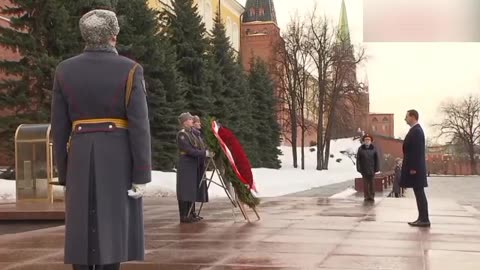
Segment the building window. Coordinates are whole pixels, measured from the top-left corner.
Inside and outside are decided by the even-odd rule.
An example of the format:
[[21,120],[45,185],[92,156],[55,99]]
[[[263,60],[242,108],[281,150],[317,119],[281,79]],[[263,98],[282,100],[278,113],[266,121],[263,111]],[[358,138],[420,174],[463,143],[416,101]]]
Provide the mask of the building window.
[[263,7],[259,8],[259,12],[258,10],[259,16],[264,16],[265,14],[265,9]]
[[376,126],[372,126],[372,131],[376,132],[375,131],[377,130]]
[[383,120],[383,122],[389,122],[389,119],[386,117],[384,117]]
[[250,8],[249,12],[249,16],[253,17],[254,15],[255,17],[255,8]]
[[387,127],[386,125],[382,125],[383,132],[384,131],[386,131]]

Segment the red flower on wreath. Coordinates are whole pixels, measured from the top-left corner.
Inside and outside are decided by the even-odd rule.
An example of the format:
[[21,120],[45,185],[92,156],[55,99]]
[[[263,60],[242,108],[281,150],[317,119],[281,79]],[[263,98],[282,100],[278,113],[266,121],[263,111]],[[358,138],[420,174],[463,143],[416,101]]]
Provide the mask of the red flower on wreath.
[[232,131],[222,126],[217,125],[216,121],[212,121],[211,127],[214,134],[218,140],[223,151],[227,157],[231,166],[232,166],[233,170],[241,182],[249,186],[250,189],[257,191],[253,180],[253,176],[249,160],[240,143]]

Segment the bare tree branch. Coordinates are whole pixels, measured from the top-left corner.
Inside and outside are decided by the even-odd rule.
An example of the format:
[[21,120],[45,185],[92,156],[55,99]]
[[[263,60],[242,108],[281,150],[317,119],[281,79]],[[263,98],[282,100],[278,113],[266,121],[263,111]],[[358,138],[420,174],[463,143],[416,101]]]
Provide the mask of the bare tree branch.
[[478,96],[470,95],[462,100],[446,101],[440,107],[440,113],[443,117],[442,121],[431,126],[438,128],[439,133],[439,137],[449,140],[451,144],[456,144],[461,143],[469,158],[472,171],[473,174],[477,174],[476,162],[476,148],[480,143],[480,97]]

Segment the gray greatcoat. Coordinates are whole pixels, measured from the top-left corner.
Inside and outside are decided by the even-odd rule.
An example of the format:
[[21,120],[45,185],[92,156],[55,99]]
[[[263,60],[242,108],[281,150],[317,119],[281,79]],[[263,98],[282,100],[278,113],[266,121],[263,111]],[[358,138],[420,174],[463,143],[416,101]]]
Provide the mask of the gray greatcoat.
[[198,139],[191,128],[190,130],[183,129],[177,133],[177,142],[180,156],[179,157],[177,169],[177,199],[181,201],[197,202],[199,178],[203,177],[203,172],[200,171],[205,167],[199,165],[204,162],[206,155],[206,150],[202,148]]
[[[125,104],[127,77],[135,62],[119,55],[112,51],[90,50],[59,64],[56,71],[53,92],[51,125],[53,134],[54,152],[57,163],[59,182],[66,186],[65,264],[100,265],[116,263],[132,260],[144,260],[143,200],[128,197],[127,191],[132,187],[132,183],[143,184],[151,182],[151,158],[150,133],[145,89],[143,81],[143,69],[139,65],[134,74],[133,88],[129,105]],[[118,127],[113,123],[87,124],[79,125],[72,131],[72,122],[78,119],[118,118],[128,120],[128,129]],[[71,141],[67,152],[67,144],[71,134]]]
[[[205,157],[200,157],[199,162],[199,172],[197,178],[197,186],[198,186],[196,202],[209,202],[208,189],[207,187],[208,183],[207,181],[202,181],[206,170],[207,162],[207,158]],[[206,150],[207,148],[202,130],[201,129],[197,130],[196,128],[192,129],[194,136],[195,134],[200,143],[202,149]]]

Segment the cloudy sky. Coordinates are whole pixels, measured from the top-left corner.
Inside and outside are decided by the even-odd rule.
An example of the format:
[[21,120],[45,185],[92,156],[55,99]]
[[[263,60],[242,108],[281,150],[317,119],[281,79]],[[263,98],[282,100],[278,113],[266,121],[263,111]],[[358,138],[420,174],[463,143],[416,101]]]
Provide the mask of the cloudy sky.
[[[442,101],[458,98],[471,93],[480,93],[480,43],[468,42],[405,42],[426,39],[432,40],[455,41],[473,40],[471,32],[474,16],[467,12],[473,8],[457,5],[452,7],[452,3],[458,3],[473,0],[436,0],[435,5],[432,0],[345,0],[352,40],[356,45],[365,47],[368,59],[360,69],[359,79],[363,79],[366,71],[370,88],[370,111],[377,113],[395,113],[395,135],[403,137],[409,129],[403,121],[406,110],[414,108],[420,112],[421,124],[425,127],[427,135],[433,136],[435,131],[427,126],[439,120],[438,107]],[[297,12],[301,15],[311,11],[316,2],[319,15],[327,15],[334,23],[338,22],[341,4],[341,0],[274,0],[278,24],[284,30],[292,15]],[[364,29],[369,40],[396,39],[403,42],[364,42]],[[396,28],[399,24],[405,27],[408,33]],[[480,23],[473,24],[480,29]],[[246,0],[239,0],[244,5]],[[387,2],[391,5],[380,4]],[[423,25],[423,29],[418,25]]]

